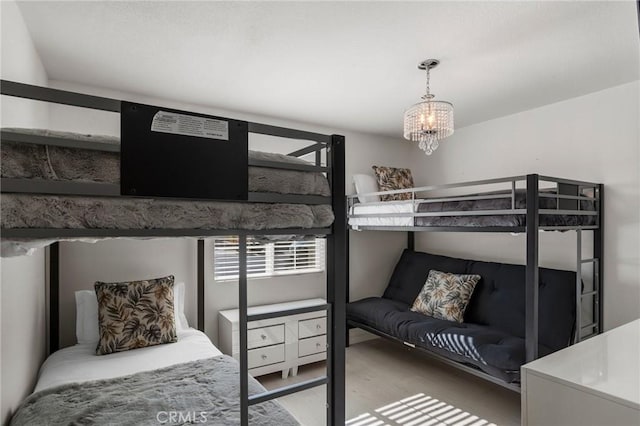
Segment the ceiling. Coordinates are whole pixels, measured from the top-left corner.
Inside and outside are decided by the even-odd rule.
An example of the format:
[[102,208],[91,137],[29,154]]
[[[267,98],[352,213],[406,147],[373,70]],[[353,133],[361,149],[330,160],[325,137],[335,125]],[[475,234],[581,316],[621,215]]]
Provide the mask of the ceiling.
[[425,58],[439,58],[442,64],[432,72],[431,88],[438,99],[454,102],[457,128],[630,82],[639,78],[639,38],[635,1],[609,2],[231,2],[24,2],[18,3],[50,79],[76,82],[191,103],[324,125],[331,127],[401,137],[403,112],[424,93],[425,73],[417,70],[417,64]]

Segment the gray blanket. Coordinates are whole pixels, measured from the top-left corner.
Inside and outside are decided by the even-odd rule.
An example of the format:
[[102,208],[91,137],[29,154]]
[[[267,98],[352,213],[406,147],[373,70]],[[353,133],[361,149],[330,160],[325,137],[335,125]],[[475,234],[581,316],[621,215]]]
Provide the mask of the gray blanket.
[[[462,226],[475,227],[521,227],[526,225],[526,214],[515,214],[499,215],[470,216],[438,216],[416,217],[415,226],[432,227]],[[512,201],[510,197],[504,198],[499,195],[511,195],[510,191],[498,191],[472,195],[488,195],[495,194],[497,198],[474,200],[452,201],[419,204],[417,211],[421,213],[432,212],[449,212],[483,210],[508,210],[512,208]],[[541,214],[539,218],[539,226],[584,226],[593,225],[597,222],[595,216],[565,215],[553,215]],[[515,194],[515,209],[526,209],[526,190],[518,189]],[[539,197],[539,209],[557,209],[557,200],[554,198]],[[580,209],[584,211],[595,211],[594,201],[580,200]],[[555,191],[540,191],[548,193],[555,194]],[[577,209],[577,205],[572,208]]]
[[[3,228],[105,229],[192,229],[221,230],[236,229],[249,230],[282,229],[285,236],[288,228],[324,228],[333,224],[334,216],[330,205],[277,204],[259,203],[230,203],[210,201],[183,201],[156,199],[140,199],[101,197],[97,198],[47,195],[13,194],[3,194],[0,215]],[[59,240],[76,241],[95,241],[96,239],[77,238],[63,239],[14,239],[0,238],[0,257],[21,256]],[[277,240],[282,237],[271,236]]]
[[2,194],[1,224],[3,228],[108,229],[192,229],[225,230],[231,229],[254,230],[298,228],[321,228],[330,226],[334,218],[331,205],[320,205],[253,203],[240,203],[209,201],[192,201],[156,199],[105,197],[93,197],[17,194]]
[[[86,197],[54,195],[2,194],[1,224],[3,228],[106,229],[195,229],[218,230],[238,229],[249,230],[282,229],[285,235],[287,228],[322,228],[330,226],[335,218],[330,205],[246,203],[105,197]],[[39,179],[89,182],[120,183],[120,162],[119,153],[15,143],[3,143],[1,147],[0,176],[8,178]],[[249,167],[249,191],[305,195],[331,196],[327,178],[323,173],[298,171],[263,167]],[[86,135],[36,129],[4,129],[20,133],[85,141],[106,144],[120,144],[116,137]],[[25,240],[4,238],[0,241],[2,258],[30,253],[34,249],[51,244],[51,240]],[[303,160],[285,155],[249,151],[250,159],[295,164],[310,164]]]
[[[112,379],[65,385],[41,391],[28,397],[14,415],[11,422],[12,426],[44,424],[49,425],[167,425],[190,424],[228,425],[239,424],[239,379],[237,362],[225,355],[213,358],[176,365],[162,369]],[[249,407],[249,424],[278,426],[299,425],[297,421],[276,402],[272,401]],[[249,379],[249,393],[254,394],[265,390],[254,378]]]
[[[81,149],[7,142],[3,142],[0,148],[0,177],[86,182],[95,182],[120,184],[120,153]],[[267,192],[287,194],[331,196],[327,178],[322,173],[249,166],[248,172],[248,192]],[[53,137],[113,145],[119,144],[118,138],[108,136],[92,135],[35,129],[8,128],[3,130],[32,135]],[[281,154],[249,151],[249,159],[292,164],[310,164],[301,159]]]

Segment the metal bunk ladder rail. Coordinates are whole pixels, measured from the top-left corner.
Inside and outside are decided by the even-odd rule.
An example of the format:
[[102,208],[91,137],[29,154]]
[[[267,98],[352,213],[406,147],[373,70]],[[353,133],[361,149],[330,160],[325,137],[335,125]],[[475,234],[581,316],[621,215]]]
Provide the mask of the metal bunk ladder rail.
[[[603,302],[602,297],[603,281],[603,230],[604,226],[603,215],[603,206],[604,188],[602,184],[584,185],[577,186],[575,190],[579,195],[581,187],[592,188],[596,211],[596,217],[597,223],[593,235],[593,257],[583,259],[582,244],[582,229],[576,229],[576,288],[575,292],[576,314],[573,343],[577,343],[594,336],[604,331],[603,324]],[[584,290],[582,268],[584,264],[591,264],[593,281],[590,289]],[[591,309],[590,315],[591,321],[583,326],[582,319],[583,309],[590,301]],[[575,203],[574,208],[580,209],[580,203]]]
[[[240,387],[240,418],[242,426],[248,426],[250,406],[326,384],[327,425],[336,426],[345,424],[345,364],[346,322],[346,292],[348,276],[347,261],[347,211],[345,189],[344,137],[339,135],[331,135],[331,143],[327,148],[327,160],[332,197],[332,208],[336,214],[331,233],[327,235],[327,262],[326,266],[327,282],[327,304],[310,307],[298,308],[270,313],[248,315],[247,280],[247,234],[239,235],[239,283]],[[269,318],[315,311],[323,309],[327,311],[327,350],[326,375],[299,383],[253,395],[248,394],[248,323]],[[319,147],[315,145],[289,154],[297,156],[315,151],[316,166],[320,164],[321,158],[318,154]]]
[[[242,426],[247,426],[249,417],[249,407],[294,393],[306,390],[323,385],[330,385],[331,379],[329,374],[299,383],[285,386],[249,396],[248,387],[249,370],[248,363],[248,322],[323,310],[327,311],[327,342],[331,342],[332,325],[331,304],[319,305],[251,315],[248,314],[247,280],[247,235],[239,235],[239,325],[240,347],[239,357],[240,371],[240,417]],[[327,355],[328,371],[331,360],[330,350]]]
[[[248,405],[250,406],[298,392],[329,383],[329,377],[327,375],[295,384],[285,386],[258,394],[248,396]],[[331,304],[319,305],[261,314],[251,315],[247,315],[247,322],[262,320],[270,318],[299,314],[309,312],[315,312],[319,310],[325,310],[327,313],[327,338],[329,343],[331,336]],[[247,333],[247,328],[243,327],[240,332]],[[247,348],[242,348],[242,338],[241,340],[241,351],[246,351]]]
[[[577,257],[576,280],[576,316],[574,342],[575,343],[585,340],[598,334],[602,331],[600,314],[601,292],[600,258],[595,258],[582,259],[582,231],[577,229]],[[583,289],[582,276],[582,266],[585,264],[593,264],[593,280],[592,289],[588,290]],[[585,325],[582,325],[582,308],[590,299],[592,303],[591,317],[592,321]],[[585,336],[584,331],[590,331]]]

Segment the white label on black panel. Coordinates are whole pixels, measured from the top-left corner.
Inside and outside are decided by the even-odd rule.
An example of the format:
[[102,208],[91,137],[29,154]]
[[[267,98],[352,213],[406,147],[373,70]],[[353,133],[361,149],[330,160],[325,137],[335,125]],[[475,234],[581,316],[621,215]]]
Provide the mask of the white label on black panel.
[[151,127],[151,131],[213,139],[224,140],[229,140],[228,122],[223,120],[194,116],[163,111],[158,111],[154,116]]

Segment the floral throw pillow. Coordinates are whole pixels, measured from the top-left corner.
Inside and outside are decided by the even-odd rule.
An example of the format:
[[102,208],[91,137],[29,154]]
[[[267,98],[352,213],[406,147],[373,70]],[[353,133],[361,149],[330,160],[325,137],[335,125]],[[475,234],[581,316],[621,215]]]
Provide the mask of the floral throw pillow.
[[[412,175],[410,169],[379,166],[372,166],[378,182],[379,191],[387,191],[413,188],[414,184]],[[381,201],[408,200],[412,200],[412,194],[408,192],[399,194],[383,195],[380,196]]]
[[425,284],[413,304],[411,310],[429,316],[440,319],[462,323],[465,311],[476,285],[482,278],[478,275],[464,275],[441,272],[435,270],[431,270]]
[[176,342],[177,338],[174,314],[174,276],[168,276],[161,278],[138,281],[114,283],[95,282],[95,288],[98,304],[99,341],[96,351],[97,355],[102,355],[166,343]]

